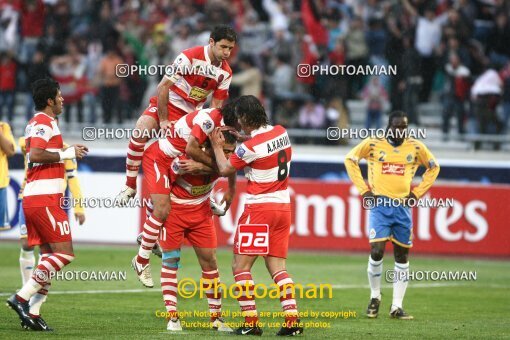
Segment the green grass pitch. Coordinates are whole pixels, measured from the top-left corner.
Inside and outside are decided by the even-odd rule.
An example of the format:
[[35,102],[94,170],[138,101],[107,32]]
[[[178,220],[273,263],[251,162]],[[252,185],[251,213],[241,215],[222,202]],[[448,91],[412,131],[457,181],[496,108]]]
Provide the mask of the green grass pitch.
[[[297,299],[300,312],[356,312],[357,316],[349,318],[302,318],[304,323],[313,322],[323,327],[307,327],[303,336],[308,338],[379,339],[401,338],[410,339],[480,338],[491,339],[510,338],[510,330],[508,326],[510,286],[510,262],[501,260],[478,260],[458,258],[411,256],[410,263],[412,270],[477,271],[477,281],[435,282],[430,281],[410,282],[404,302],[405,309],[416,318],[412,321],[392,320],[388,315],[392,294],[391,286],[383,278],[382,303],[379,318],[372,320],[363,316],[369,296],[366,274],[367,254],[351,254],[291,252],[288,261],[288,270],[297,284],[330,284],[334,287],[332,299]],[[136,251],[136,247],[75,245],[76,260],[66,269],[74,271],[126,271],[126,281],[57,281],[53,283],[48,300],[42,308],[42,315],[55,332],[46,334],[22,330],[17,315],[5,306],[0,307],[0,338],[11,339],[39,338],[162,339],[178,337],[166,331],[165,319],[155,317],[156,311],[164,311],[159,282],[160,259],[152,257],[152,269],[156,286],[152,289],[143,288],[129,265]],[[19,248],[16,243],[1,242],[0,247],[0,297],[4,300],[19,287],[21,282],[18,262]],[[178,277],[200,279],[200,269],[192,249],[184,248]],[[228,249],[219,249],[218,259],[222,282],[233,284],[230,266],[232,255]],[[208,311],[206,300],[197,297],[186,299],[179,297],[179,311],[192,313]],[[184,329],[180,337],[196,339],[227,337],[211,329]],[[255,283],[272,284],[261,258],[255,265],[253,272]],[[280,312],[279,300],[266,298],[257,300],[258,312]],[[273,336],[278,329],[272,324],[282,319],[261,318],[265,324],[263,337]],[[223,311],[239,312],[237,301],[228,297],[223,302]],[[199,316],[182,319],[191,322],[206,322],[208,318]],[[383,270],[393,269],[393,258],[386,257]],[[228,322],[239,322],[240,318],[225,317]]]

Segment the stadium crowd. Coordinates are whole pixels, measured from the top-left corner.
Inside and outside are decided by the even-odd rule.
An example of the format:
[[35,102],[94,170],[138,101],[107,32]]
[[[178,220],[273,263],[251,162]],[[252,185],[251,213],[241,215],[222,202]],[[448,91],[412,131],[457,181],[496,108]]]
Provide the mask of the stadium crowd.
[[[443,105],[442,128],[445,138],[451,130],[450,121],[456,118],[458,134],[473,132],[497,134],[506,132],[510,113],[510,1],[504,0],[243,0],[116,0],[106,1],[84,0],[0,0],[0,117],[12,123],[16,103],[23,103],[27,121],[34,110],[29,95],[29,83],[49,74],[61,84],[66,108],[63,120],[92,123],[121,123],[135,120],[154,92],[161,75],[147,76],[139,73],[123,78],[115,76],[116,64],[143,65],[168,65],[185,48],[207,44],[211,28],[218,24],[231,24],[239,34],[239,42],[229,62],[234,70],[230,96],[253,94],[264,101],[273,121],[289,128],[321,128],[348,124],[347,99],[365,100],[367,109],[366,126],[380,127],[382,114],[388,110],[402,109],[409,114],[411,124],[420,125],[418,103],[433,101]],[[397,76],[345,76],[321,75],[297,77],[296,66],[302,63],[328,65],[397,65]],[[474,123],[470,131],[467,123],[470,118]]]

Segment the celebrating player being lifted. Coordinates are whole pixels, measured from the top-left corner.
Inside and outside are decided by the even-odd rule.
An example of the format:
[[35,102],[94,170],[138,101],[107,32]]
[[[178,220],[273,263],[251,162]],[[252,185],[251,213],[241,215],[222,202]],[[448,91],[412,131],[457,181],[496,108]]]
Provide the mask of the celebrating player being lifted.
[[[180,261],[180,251],[183,239],[185,236],[194,248],[202,270],[202,284],[208,300],[211,323],[211,328],[225,332],[232,332],[231,328],[226,325],[221,314],[222,297],[221,290],[219,290],[220,276],[216,259],[217,236],[213,220],[213,213],[209,204],[210,196],[219,177],[213,169],[202,164],[189,159],[185,155],[175,159],[171,169],[176,179],[171,191],[172,209],[163,227],[159,240],[162,251],[161,285],[168,318],[167,329],[173,331],[181,331],[182,327],[177,312],[177,273]],[[226,158],[229,158],[236,148],[236,138],[228,131],[222,131],[226,142],[223,147],[223,152]],[[213,158],[214,156],[208,139],[204,144],[206,152],[210,153]],[[230,186],[235,186],[236,174],[234,173],[229,176]]]
[[[216,129],[210,137],[213,147],[220,175],[226,177],[244,168],[248,182],[245,209],[237,224],[267,224],[269,228],[269,249],[265,261],[267,269],[275,282],[280,288],[280,299],[282,308],[285,314],[285,324],[276,335],[296,335],[303,332],[303,328],[299,325],[297,305],[293,295],[294,284],[286,270],[286,261],[290,231],[291,217],[291,209],[288,182],[292,151],[287,131],[281,126],[272,126],[268,124],[268,119],[262,104],[253,96],[243,96],[238,99],[236,110],[238,121],[243,131],[252,138],[240,145],[236,152],[228,160],[224,155],[223,150],[225,139],[220,129]],[[239,229],[237,229],[234,244],[234,258],[232,266],[235,282],[243,287],[250,286],[249,293],[244,291],[238,299],[246,323],[235,331],[239,335],[262,335],[262,330],[259,326],[259,321],[253,294],[254,284],[251,273],[251,269],[258,256],[240,254],[238,249],[239,241]]]
[[40,79],[33,84],[33,97],[37,111],[26,127],[25,134],[28,167],[27,174],[27,182],[24,190],[23,207],[25,215],[29,246],[39,245],[41,253],[40,262],[30,278],[17,293],[13,295],[7,300],[7,304],[16,311],[24,328],[40,331],[46,331],[51,330],[40,316],[39,310],[47,295],[52,277],[65,266],[72,262],[74,258],[71,233],[67,215],[60,205],[60,201],[64,194],[65,182],[65,170],[64,161],[68,159],[80,159],[87,154],[88,150],[84,145],[75,145],[63,150],[63,140],[54,118],[62,113],[63,98],[57,82],[50,79]]
[[149,141],[151,132],[161,129],[166,130],[170,126],[170,122],[177,120],[183,116],[196,110],[200,110],[205,102],[209,94],[212,93],[211,108],[222,108],[223,101],[227,98],[232,76],[232,71],[227,61],[235,45],[237,38],[235,31],[229,26],[218,26],[213,29],[210,36],[209,45],[203,46],[197,46],[186,50],[177,56],[172,66],[175,73],[165,75],[159,84],[157,90],[157,96],[151,97],[149,105],[139,118],[136,124],[136,129],[142,132],[139,139],[132,137],[129,143],[126,161],[126,183],[124,188],[117,197],[122,204],[136,195],[136,182],[146,143]]
[[[390,114],[387,130],[387,135],[385,139],[367,138],[349,152],[345,159],[345,165],[349,176],[363,197],[364,206],[376,204],[370,211],[369,220],[369,240],[371,247],[371,252],[368,264],[368,277],[371,290],[371,298],[367,311],[367,316],[371,318],[377,317],[381,300],[380,285],[386,241],[391,240],[394,245],[395,266],[394,271],[396,279],[393,284],[393,300],[390,309],[390,317],[401,319],[413,319],[403,309],[403,300],[408,282],[409,264],[408,260],[409,250],[412,246],[412,224],[411,211],[407,199],[416,199],[422,197],[432,185],[439,173],[439,166],[435,158],[423,143],[411,138],[406,138],[408,123],[407,115],[400,111],[396,111]],[[411,191],[411,182],[420,165],[426,166],[426,171],[420,184]],[[359,165],[359,161],[364,158],[368,161],[368,176],[369,186],[364,182]]]
[[[151,252],[158,239],[161,228],[171,210],[170,203],[171,199],[170,195],[175,177],[172,172],[173,161],[182,155],[186,155],[190,158],[212,168],[216,168],[215,163],[210,155],[203,151],[200,146],[207,140],[209,134],[217,127],[227,125],[232,127],[237,125],[235,113],[235,100],[220,109],[203,109],[186,115],[181,118],[171,127],[172,131],[179,130],[180,134],[171,134],[167,137],[156,141],[148,147],[143,157],[144,180],[146,181],[151,200],[154,206],[152,213],[145,221],[142,234],[142,239],[137,256],[132,259],[132,266],[143,285],[150,288],[154,286],[152,278],[149,262]],[[221,203],[225,202],[225,211],[230,207],[235,191],[235,181],[229,181],[229,189],[224,195]]]

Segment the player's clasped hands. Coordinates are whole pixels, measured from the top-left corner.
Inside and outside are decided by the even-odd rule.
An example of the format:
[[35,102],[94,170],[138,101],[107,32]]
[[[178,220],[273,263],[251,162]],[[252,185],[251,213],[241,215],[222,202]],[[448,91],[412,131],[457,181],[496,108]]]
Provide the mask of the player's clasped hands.
[[81,159],[86,156],[89,150],[85,145],[77,144],[75,145],[73,145],[73,146],[75,150],[76,159],[80,160]]

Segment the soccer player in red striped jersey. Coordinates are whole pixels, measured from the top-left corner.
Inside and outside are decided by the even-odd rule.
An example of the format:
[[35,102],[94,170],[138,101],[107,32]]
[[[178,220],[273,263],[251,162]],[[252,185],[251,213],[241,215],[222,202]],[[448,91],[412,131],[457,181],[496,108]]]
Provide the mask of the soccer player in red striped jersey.
[[[160,230],[171,209],[170,203],[171,199],[170,195],[173,181],[175,177],[171,172],[173,161],[180,156],[185,154],[191,158],[215,169],[215,163],[210,155],[204,152],[200,147],[207,139],[209,134],[215,128],[226,124],[230,126],[236,125],[235,110],[235,100],[220,109],[204,109],[189,114],[179,119],[172,128],[172,132],[169,137],[157,140],[147,148],[143,158],[143,164],[144,176],[153,206],[153,212],[145,221],[142,234],[142,239],[137,256],[132,259],[132,266],[142,284],[147,287],[152,288],[154,284],[152,278],[149,261],[152,250],[157,241]],[[225,194],[221,203],[226,202],[226,209],[230,207],[235,191],[235,181],[229,181],[229,189]]]
[[[292,150],[288,134],[284,127],[269,125],[267,116],[263,107],[254,96],[242,96],[237,100],[236,113],[241,129],[252,138],[241,144],[228,161],[223,154],[224,137],[218,128],[210,136],[220,176],[228,176],[244,168],[248,182],[245,209],[238,222],[238,226],[242,224],[261,224],[269,226],[268,243],[268,252],[264,259],[269,272],[275,282],[280,288],[280,299],[282,308],[285,314],[285,324],[276,335],[283,336],[296,335],[303,332],[298,315],[297,305],[294,296],[294,284],[286,269],[286,262],[291,220],[291,209],[288,182]],[[245,321],[244,325],[236,330],[237,335],[262,335],[253,293],[254,285],[251,269],[258,256],[241,254],[239,250],[239,227],[234,238],[234,259],[232,267],[236,283],[246,288],[238,299]]]
[[164,130],[170,127],[172,122],[193,111],[200,110],[210,94],[212,94],[211,108],[221,108],[224,100],[228,98],[228,91],[232,77],[232,71],[227,61],[235,45],[237,38],[236,32],[230,26],[222,25],[214,28],[210,37],[209,44],[205,46],[197,46],[186,50],[179,54],[172,65],[175,73],[165,75],[159,84],[157,90],[157,96],[152,97],[148,106],[136,123],[136,129],[143,132],[139,138],[132,137],[129,144],[126,162],[126,183],[124,188],[117,197],[122,204],[136,195],[136,182],[145,146],[149,139],[150,132]]
[[[224,321],[221,313],[222,295],[219,289],[220,279],[216,258],[217,239],[210,202],[211,193],[219,177],[213,169],[202,164],[189,159],[185,155],[175,159],[171,168],[176,179],[171,191],[172,209],[160,233],[159,241],[162,251],[161,285],[168,318],[167,330],[174,331],[181,331],[182,329],[177,312],[177,272],[179,267],[181,246],[184,236],[193,246],[202,270],[202,283],[208,302],[212,328],[222,332],[232,332],[232,329]],[[223,131],[226,142],[223,147],[223,153],[227,159],[235,151],[236,139],[229,131]],[[213,156],[209,140],[205,144],[205,150]],[[235,184],[236,178],[235,173],[228,178]]]
[[51,330],[40,316],[40,308],[50,286],[51,278],[74,259],[71,233],[67,215],[60,205],[60,201],[64,194],[65,182],[65,173],[64,160],[71,159],[82,159],[88,152],[87,147],[78,144],[64,149],[62,137],[55,118],[62,113],[63,100],[58,83],[51,79],[40,79],[33,84],[33,97],[37,111],[26,127],[25,134],[27,158],[27,181],[24,190],[23,206],[28,234],[28,246],[40,245],[41,257],[39,264],[30,278],[17,293],[11,296],[7,301],[8,306],[17,312],[23,327],[39,331],[47,331]]

